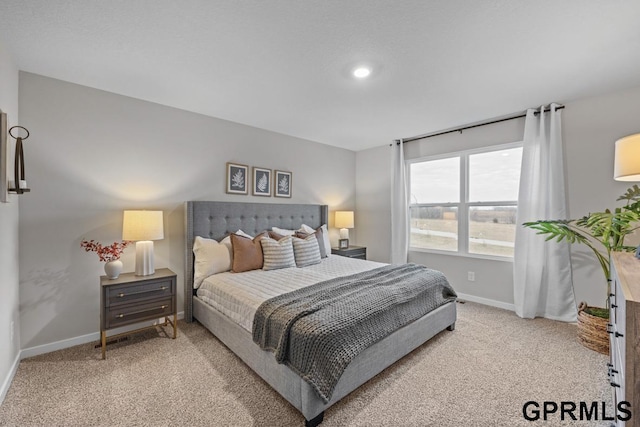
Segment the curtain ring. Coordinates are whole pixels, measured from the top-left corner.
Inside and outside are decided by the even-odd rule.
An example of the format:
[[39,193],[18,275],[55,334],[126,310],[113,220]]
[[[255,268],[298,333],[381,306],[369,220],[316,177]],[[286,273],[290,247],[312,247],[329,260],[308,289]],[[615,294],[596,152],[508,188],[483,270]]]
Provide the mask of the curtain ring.
[[10,128],[8,133],[12,138],[16,139],[20,138],[19,136],[17,137],[13,135],[12,134],[13,129],[17,128],[22,129],[26,132],[27,135],[26,136],[22,138],[22,140],[26,140],[29,136],[29,132],[25,127],[21,126],[14,126]]

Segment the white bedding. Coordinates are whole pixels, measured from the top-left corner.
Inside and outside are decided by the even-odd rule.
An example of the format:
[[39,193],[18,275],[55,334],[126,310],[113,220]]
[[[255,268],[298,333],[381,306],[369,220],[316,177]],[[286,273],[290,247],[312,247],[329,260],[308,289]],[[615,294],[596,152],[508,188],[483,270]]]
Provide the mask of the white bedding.
[[240,273],[225,272],[210,276],[204,280],[197,292],[197,296],[236,322],[251,333],[255,312],[261,303],[272,297],[336,277],[357,273],[386,265],[378,262],[360,260],[339,256],[331,256],[326,258],[319,264],[301,268],[288,268],[268,271],[256,270]]

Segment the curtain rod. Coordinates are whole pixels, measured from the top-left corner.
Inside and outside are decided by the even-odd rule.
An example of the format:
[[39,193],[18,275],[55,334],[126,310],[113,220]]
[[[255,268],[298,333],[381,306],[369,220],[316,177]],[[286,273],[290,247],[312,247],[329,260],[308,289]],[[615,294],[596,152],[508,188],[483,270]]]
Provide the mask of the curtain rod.
[[[490,119],[486,121],[465,125],[451,129],[428,134],[421,135],[401,140],[404,143],[433,137],[455,132],[461,132],[465,130],[506,121],[526,117],[526,111],[521,113],[517,113],[505,117]],[[560,110],[566,107],[563,105],[558,105],[555,110]],[[550,107],[545,107],[544,111],[545,113],[550,111]],[[536,112],[533,114],[537,115],[541,112]],[[400,140],[395,141],[400,145]]]

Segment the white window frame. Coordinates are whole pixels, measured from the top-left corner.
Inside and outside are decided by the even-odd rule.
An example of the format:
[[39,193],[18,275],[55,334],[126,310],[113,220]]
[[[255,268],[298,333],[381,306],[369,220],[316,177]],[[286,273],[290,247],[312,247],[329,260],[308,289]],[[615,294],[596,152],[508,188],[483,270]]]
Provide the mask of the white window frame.
[[[518,206],[517,201],[469,202],[469,156],[474,155],[523,147],[523,141],[489,146],[485,147],[416,158],[405,161],[409,186],[409,195],[411,186],[410,171],[411,164],[460,157],[460,202],[434,203],[409,203],[408,210],[410,212],[411,207],[458,207],[458,246],[457,251],[452,251],[430,248],[425,248],[410,246],[409,251],[443,254],[454,256],[459,256],[513,262],[513,257],[472,253],[469,252],[469,213],[471,207],[498,206]],[[410,244],[412,239],[408,236]]]

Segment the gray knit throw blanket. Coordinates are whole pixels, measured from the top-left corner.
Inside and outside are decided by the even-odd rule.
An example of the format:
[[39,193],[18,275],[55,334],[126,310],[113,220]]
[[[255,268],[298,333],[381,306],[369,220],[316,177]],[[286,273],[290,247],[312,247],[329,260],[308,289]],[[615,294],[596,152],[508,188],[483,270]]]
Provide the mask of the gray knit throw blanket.
[[455,300],[457,296],[442,273],[417,264],[387,265],[386,266],[348,276],[339,277],[272,298],[261,304],[255,315],[253,325],[253,340],[264,350],[273,351],[278,362],[286,365],[298,374],[314,388],[326,404],[329,400],[340,377],[351,360],[368,347],[397,330],[450,301]]

